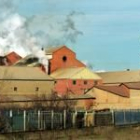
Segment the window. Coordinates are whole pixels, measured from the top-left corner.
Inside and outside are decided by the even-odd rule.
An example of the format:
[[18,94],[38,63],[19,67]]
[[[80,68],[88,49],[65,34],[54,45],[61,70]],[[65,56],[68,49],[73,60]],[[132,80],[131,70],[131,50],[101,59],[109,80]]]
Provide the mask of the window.
[[98,83],[98,81],[94,81],[94,85],[97,85]]
[[62,57],[63,62],[66,62],[67,61],[67,57],[65,56]]
[[54,81],[54,84],[57,84],[57,81]]
[[76,80],[73,80],[73,85],[76,85]]
[[36,91],[39,91],[39,87],[36,87]]
[[17,91],[17,87],[14,87],[14,91]]
[[84,81],[84,85],[87,85],[87,81]]

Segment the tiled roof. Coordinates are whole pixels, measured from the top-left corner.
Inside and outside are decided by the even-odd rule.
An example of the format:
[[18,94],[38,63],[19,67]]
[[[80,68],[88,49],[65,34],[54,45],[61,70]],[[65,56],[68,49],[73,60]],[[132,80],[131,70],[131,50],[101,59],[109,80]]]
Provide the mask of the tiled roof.
[[130,82],[128,83],[133,82],[140,82],[140,70],[131,70],[133,71],[129,70],[131,71],[121,71],[109,72],[105,72],[97,73],[101,78],[102,76],[103,82],[103,83],[107,84],[112,83],[125,83]]
[[129,94],[128,89],[127,91],[124,87],[120,86],[98,86],[94,87],[105,91],[110,92],[117,95],[125,97],[129,97]]
[[88,69],[89,68],[83,67],[73,67],[71,68],[65,68],[59,69],[52,73],[51,76],[56,79],[93,79],[97,80],[102,78]]

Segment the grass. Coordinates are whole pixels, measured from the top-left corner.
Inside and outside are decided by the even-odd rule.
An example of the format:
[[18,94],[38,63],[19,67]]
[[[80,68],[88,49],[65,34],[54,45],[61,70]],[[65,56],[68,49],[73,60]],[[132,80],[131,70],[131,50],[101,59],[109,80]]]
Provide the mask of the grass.
[[124,128],[106,127],[96,127],[94,128],[89,128],[77,129],[61,130],[45,131],[41,132],[23,133],[6,134],[0,135],[0,140],[140,140],[140,127],[128,127]]

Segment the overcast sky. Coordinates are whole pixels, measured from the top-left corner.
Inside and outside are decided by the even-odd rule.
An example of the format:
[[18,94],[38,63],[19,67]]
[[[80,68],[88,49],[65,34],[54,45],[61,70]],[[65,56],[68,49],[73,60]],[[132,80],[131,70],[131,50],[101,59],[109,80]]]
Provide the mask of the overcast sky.
[[[60,31],[60,37],[64,39],[64,43],[69,47],[76,51],[78,58],[84,62],[92,64],[94,70],[117,70],[136,69],[140,69],[140,0],[15,0],[16,6],[16,12],[25,17],[29,20],[28,24],[30,32],[34,34],[37,33],[37,35],[47,33],[47,35],[42,37],[42,41],[45,46],[45,38],[48,42],[49,38],[51,43],[55,40],[51,39],[54,37],[56,42],[58,41]],[[66,19],[69,15],[72,21],[71,26],[76,32],[72,32],[72,34],[66,36],[68,37],[71,35],[75,35],[75,38],[71,38],[71,40],[66,41],[65,36],[61,32],[62,26],[68,25],[63,23],[69,21]],[[49,36],[48,34],[52,34]]]

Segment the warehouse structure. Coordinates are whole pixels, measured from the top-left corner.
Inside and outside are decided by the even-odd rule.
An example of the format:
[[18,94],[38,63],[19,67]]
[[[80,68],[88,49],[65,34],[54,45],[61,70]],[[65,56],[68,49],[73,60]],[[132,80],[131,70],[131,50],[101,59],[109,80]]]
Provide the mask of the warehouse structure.
[[[72,50],[65,46],[61,46],[57,47],[52,47],[45,50],[42,49],[40,54],[44,54],[41,57],[33,54],[29,55],[24,58],[21,58],[13,52],[7,56],[7,62],[10,62],[9,65],[14,64],[13,66],[0,68],[0,71],[6,71],[13,72],[8,74],[9,75],[8,79],[1,79],[7,86],[4,92],[2,92],[4,88],[1,88],[1,93],[4,93],[4,95],[11,95],[18,99],[21,95],[23,99],[30,101],[32,100],[31,97],[35,97],[39,99],[43,94],[47,95],[51,95],[52,92],[57,93],[58,96],[62,98],[68,95],[70,99],[78,99],[75,105],[77,108],[90,109],[97,109],[95,110],[102,109],[127,109],[140,108],[139,102],[140,96],[140,70],[132,71],[128,70],[126,71],[97,73],[93,72],[88,68],[82,62],[77,59],[76,54]],[[1,74],[2,78],[4,74],[8,72],[4,72]]]

